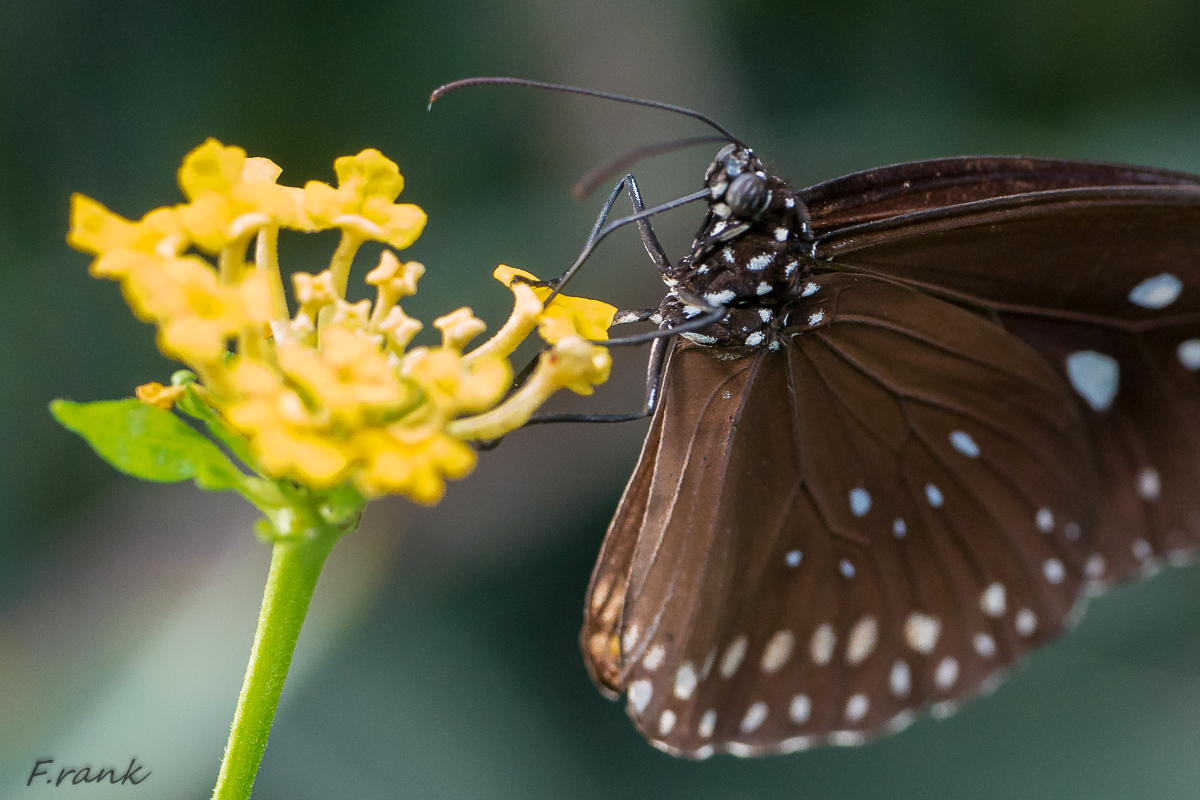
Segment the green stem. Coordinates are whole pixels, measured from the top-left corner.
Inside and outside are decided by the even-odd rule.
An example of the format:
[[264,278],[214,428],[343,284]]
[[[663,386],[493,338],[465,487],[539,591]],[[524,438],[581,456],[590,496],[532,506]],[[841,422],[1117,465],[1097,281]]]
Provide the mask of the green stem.
[[230,734],[212,800],[248,800],[266,746],[268,736],[302,625],[322,567],[333,546],[346,530],[329,526],[310,539],[279,541],[274,544],[271,564],[247,671],[238,701]]

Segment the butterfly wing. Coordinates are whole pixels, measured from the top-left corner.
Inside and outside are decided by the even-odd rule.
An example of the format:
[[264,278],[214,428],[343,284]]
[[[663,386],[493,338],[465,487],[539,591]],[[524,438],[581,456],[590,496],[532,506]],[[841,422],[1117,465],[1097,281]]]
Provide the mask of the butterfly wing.
[[[1031,348],[990,320],[911,289],[865,276],[831,275],[789,315],[791,336],[780,349],[676,347],[649,440],[598,562],[585,617],[585,653],[611,690],[627,692],[629,712],[642,732],[663,749],[695,758],[722,751],[746,755],[798,749],[818,742],[855,743],[872,733],[901,727],[927,704],[943,709],[976,692],[1015,658],[1061,629],[1076,602],[1092,540],[1095,483],[1087,434],[1068,387]],[[620,611],[602,618],[614,576],[623,576]],[[611,636],[601,665],[586,644],[596,628]]]
[[1004,199],[1025,194],[1076,189],[1111,187],[1196,186],[1200,181],[1196,175],[1150,168],[1098,162],[1072,161],[1008,156],[959,157],[903,163],[852,174],[804,190],[800,195],[805,203],[814,231],[820,234],[875,220],[893,220],[913,212],[932,211],[975,202]]
[[1085,188],[1043,192],[934,210],[844,228],[829,234],[818,245],[819,254],[832,269],[860,271],[917,287],[992,316],[1042,354],[1075,390],[1077,404],[1088,426],[1103,484],[1096,533],[1099,545],[1086,573],[1098,587],[1154,571],[1161,558],[1189,559],[1200,543],[1200,261],[1200,189],[1195,184]]

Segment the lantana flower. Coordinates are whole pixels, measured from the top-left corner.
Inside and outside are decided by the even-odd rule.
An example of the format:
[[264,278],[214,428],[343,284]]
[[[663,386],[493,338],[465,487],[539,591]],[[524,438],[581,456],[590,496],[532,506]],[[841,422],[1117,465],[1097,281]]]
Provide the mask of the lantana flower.
[[[418,206],[395,202],[405,184],[395,163],[373,149],[336,160],[337,187],[311,180],[302,189],[278,184],[279,167],[210,138],[186,156],[177,178],[187,201],[130,222],[81,194],[73,196],[70,244],[95,256],[92,274],[119,281],[136,315],[157,325],[160,349],[187,365],[200,379],[191,391],[228,435],[241,439],[255,473],[324,491],[344,484],[367,498],[395,492],[421,503],[438,502],[448,480],[466,475],[477,462],[471,440],[494,439],[525,423],[537,407],[561,387],[584,394],[608,377],[609,355],[602,345],[616,309],[597,301],[558,295],[546,306],[549,288],[531,286],[532,274],[501,265],[494,275],[514,293],[514,312],[494,337],[469,350],[486,326],[466,307],[433,322],[443,336],[440,345],[409,348],[421,324],[404,313],[399,302],[415,293],[425,265],[400,259],[395,252],[415,242],[426,222]],[[292,275],[296,311],[289,310],[277,257],[276,235],[281,230],[316,231],[340,228],[343,238],[325,271]],[[370,239],[386,244],[376,266],[365,275],[376,299],[349,303],[345,298],[351,264],[360,245]],[[549,345],[529,379],[506,398],[514,373],[507,358],[535,330]],[[163,408],[186,397],[182,388],[153,384],[138,390],[143,401]],[[253,262],[245,259],[251,240],[255,240]]]

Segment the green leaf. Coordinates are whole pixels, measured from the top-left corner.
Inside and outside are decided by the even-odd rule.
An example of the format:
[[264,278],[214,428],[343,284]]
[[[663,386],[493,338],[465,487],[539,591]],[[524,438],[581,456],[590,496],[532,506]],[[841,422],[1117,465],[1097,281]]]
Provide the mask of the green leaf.
[[131,399],[80,404],[57,399],[50,404],[50,411],[62,425],[83,437],[102,458],[124,473],[146,480],[161,482],[176,482],[191,479],[202,489],[213,491],[241,489],[244,475],[215,444],[169,411]]

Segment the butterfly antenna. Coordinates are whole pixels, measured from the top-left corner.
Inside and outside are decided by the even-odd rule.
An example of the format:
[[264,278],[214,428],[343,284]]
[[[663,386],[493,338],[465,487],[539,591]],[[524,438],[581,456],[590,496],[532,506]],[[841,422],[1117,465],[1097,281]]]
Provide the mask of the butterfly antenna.
[[572,194],[575,199],[583,199],[600,185],[609,182],[613,177],[626,172],[635,164],[645,159],[700,145],[726,141],[723,137],[706,136],[702,137],[692,137],[638,147],[594,168],[584,175],[572,188]]
[[710,118],[694,110],[666,103],[570,86],[509,77],[475,77],[456,81],[439,86],[430,96],[429,107],[439,98],[451,91],[472,86],[505,84],[598,97],[604,99],[663,110],[684,115],[705,123],[720,133],[725,140],[741,145],[741,141],[725,128]]

